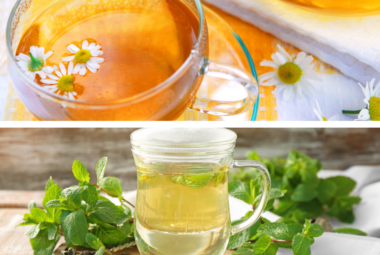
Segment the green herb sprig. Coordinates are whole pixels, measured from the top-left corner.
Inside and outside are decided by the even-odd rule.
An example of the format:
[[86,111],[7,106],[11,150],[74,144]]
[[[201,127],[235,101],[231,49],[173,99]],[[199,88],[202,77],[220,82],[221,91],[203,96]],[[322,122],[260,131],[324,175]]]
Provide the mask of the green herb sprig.
[[[33,200],[28,206],[30,213],[24,214],[24,221],[17,226],[34,225],[25,233],[29,238],[35,255],[51,255],[60,237],[63,235],[65,239],[67,247],[86,249],[92,249],[96,251],[96,255],[110,254],[106,249],[129,243],[134,241],[133,230],[133,220],[131,210],[125,203],[131,204],[122,197],[122,191],[120,180],[114,177],[104,177],[107,162],[107,158],[103,157],[96,165],[97,183],[91,183],[89,174],[83,164],[77,160],[73,162],[72,171],[74,176],[80,183],[76,186],[72,186],[63,190],[56,183],[55,185],[51,176],[47,183],[45,190],[46,192],[42,204],[45,210],[37,207]],[[118,197],[122,205],[117,206],[104,196],[100,195],[101,190],[113,197]]]
[[[332,177],[325,179],[318,178],[317,173],[323,168],[320,162],[296,151],[291,151],[286,159],[281,158],[261,159],[255,151],[247,152],[247,158],[263,162],[269,170],[272,181],[272,188],[269,195],[269,199],[265,209],[283,217],[273,223],[262,217],[253,226],[239,234],[230,237],[227,249],[235,250],[232,255],[251,255],[256,254],[275,255],[280,247],[292,249],[294,255],[307,255],[311,254],[310,246],[314,243],[314,238],[321,236],[324,232],[323,227],[317,224],[311,224],[310,221],[319,217],[333,217],[343,222],[352,223],[355,219],[353,212],[353,206],[362,200],[358,197],[350,195],[356,184],[352,179],[342,176]],[[240,169],[236,172],[231,174],[233,181],[229,182],[229,194],[249,204],[255,209],[261,198],[262,179],[257,169],[251,168],[247,169]],[[360,230],[349,228],[335,229],[335,232],[349,234],[368,235]],[[254,212],[250,211],[246,216],[239,220],[232,222],[232,226],[237,224],[249,217]]]

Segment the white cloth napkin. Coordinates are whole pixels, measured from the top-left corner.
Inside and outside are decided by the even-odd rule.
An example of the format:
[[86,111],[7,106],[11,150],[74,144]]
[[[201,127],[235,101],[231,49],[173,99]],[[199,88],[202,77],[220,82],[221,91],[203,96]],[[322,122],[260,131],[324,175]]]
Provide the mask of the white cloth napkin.
[[369,81],[373,78],[380,78],[380,15],[362,16],[342,16],[318,13],[310,9],[299,7],[281,0],[203,0],[212,4],[274,35],[282,40],[291,44],[317,57],[323,61],[335,67],[348,76],[363,83]]

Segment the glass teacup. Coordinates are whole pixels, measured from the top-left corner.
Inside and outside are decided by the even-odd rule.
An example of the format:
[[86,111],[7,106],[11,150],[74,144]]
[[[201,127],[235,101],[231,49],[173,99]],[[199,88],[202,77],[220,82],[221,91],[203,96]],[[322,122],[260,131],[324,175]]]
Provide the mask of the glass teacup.
[[[150,128],[137,130],[131,134],[131,144],[138,175],[138,183],[135,213],[135,235],[138,248],[141,254],[184,255],[219,255],[224,253],[230,236],[245,230],[257,221],[265,207],[270,187],[270,178],[266,167],[260,162],[251,160],[233,161],[233,153],[237,135],[228,129],[170,129]],[[263,197],[254,212],[247,220],[231,227],[228,194],[228,174],[231,167],[255,167],[260,171],[263,177]]]
[[[253,107],[258,95],[258,86],[256,80],[247,72],[237,67],[214,62],[208,59],[208,34],[206,21],[200,0],[180,0],[189,6],[199,21],[199,29],[196,40],[189,55],[183,64],[167,79],[153,88],[138,94],[121,100],[100,102],[70,99],[44,89],[37,83],[29,79],[16,63],[15,53],[20,41],[21,37],[36,17],[40,14],[47,11],[49,7],[58,3],[63,0],[18,0],[10,16],[7,27],[7,39],[9,72],[15,89],[21,100],[37,119],[44,120],[175,120],[189,107],[200,112],[222,116],[234,115]],[[198,98],[196,94],[204,75],[230,80],[241,84],[246,92],[246,97],[236,101],[220,101],[207,98]],[[85,14],[95,8],[92,0],[84,1],[71,0],[80,14],[74,16],[88,18]],[[104,4],[111,3],[122,9],[125,2],[132,3],[138,0],[126,1],[122,0],[104,1]],[[63,19],[64,27],[75,19]],[[149,1],[154,7],[154,0],[139,0],[143,2]],[[55,31],[51,31],[50,36],[58,36]]]

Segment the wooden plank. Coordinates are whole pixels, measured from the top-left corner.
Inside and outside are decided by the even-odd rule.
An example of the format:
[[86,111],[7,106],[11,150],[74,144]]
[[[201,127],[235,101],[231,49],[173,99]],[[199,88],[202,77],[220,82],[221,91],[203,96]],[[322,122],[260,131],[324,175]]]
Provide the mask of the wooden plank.
[[[23,234],[32,226],[24,226],[15,228],[16,225],[22,222],[23,215],[29,211],[25,209],[0,209],[0,254],[3,255],[33,255],[33,251],[30,245],[29,240],[30,239]],[[136,247],[126,249],[114,254],[117,255],[140,255]],[[64,238],[61,238],[57,245],[56,252],[55,250],[54,255],[61,255],[60,251],[65,248],[64,242]],[[231,253],[231,251],[226,251],[225,255]]]
[[[103,156],[109,156],[106,175],[121,178],[124,191],[136,189],[136,173],[132,156],[129,138],[131,133],[135,129],[123,128],[103,128],[97,129],[93,128],[55,129],[30,129],[6,128],[0,130],[0,190],[43,190],[49,176],[53,176],[57,183],[63,188],[73,185],[77,183],[71,172],[72,161],[76,159],[82,161],[90,172],[92,178],[96,178],[94,169],[98,159]],[[241,129],[233,129],[238,135],[235,158],[242,159],[247,150],[255,150],[265,157],[279,156],[284,157],[292,149],[299,150],[322,161],[325,169],[342,169],[354,165],[380,165],[380,130],[363,128],[357,129],[307,129],[303,128],[297,129],[243,128]]]

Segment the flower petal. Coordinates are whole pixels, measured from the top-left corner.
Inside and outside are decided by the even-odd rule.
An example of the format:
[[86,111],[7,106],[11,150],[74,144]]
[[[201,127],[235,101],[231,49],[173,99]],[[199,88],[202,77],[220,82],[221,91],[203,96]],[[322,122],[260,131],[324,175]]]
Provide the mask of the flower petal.
[[91,57],[90,60],[91,61],[98,63],[102,63],[106,60],[104,58],[98,57]]
[[73,54],[72,56],[64,57],[62,57],[62,61],[70,61],[74,60],[75,56]]
[[53,68],[49,66],[46,66],[42,68],[43,71],[48,74],[50,74],[55,70]]
[[17,62],[17,65],[22,69],[20,70],[27,71],[29,70],[28,65],[28,63],[23,61],[19,61],[21,62]]
[[258,77],[260,82],[263,81],[265,81],[276,76],[277,74],[277,72],[269,72],[264,74],[263,74]]
[[44,59],[45,55],[44,54],[44,47],[39,47],[37,51],[38,58]]
[[60,79],[56,76],[52,74],[47,74],[47,76],[53,80],[57,80]]
[[[88,46],[88,50],[90,50],[90,51],[94,49],[95,49],[96,45],[94,42],[92,43]],[[97,48],[100,49],[100,48],[101,47]]]
[[90,60],[90,61],[87,62],[86,65],[91,67],[95,69],[99,69],[100,67],[101,66],[97,63]]
[[35,72],[43,79],[44,79],[48,76],[42,71],[37,71],[39,72]]
[[38,48],[34,46],[31,46],[30,48],[30,52],[33,56],[34,57],[38,57],[37,53],[38,55]]
[[280,66],[275,63],[276,62],[265,60],[264,60],[260,63],[260,66],[265,66],[272,67],[276,69],[280,68],[278,67]]
[[294,85],[289,85],[285,87],[283,93],[283,98],[286,102],[287,101],[291,100],[294,96],[295,92],[293,86]]
[[67,48],[71,53],[75,53],[80,50],[76,45],[72,44],[70,44]]
[[66,75],[67,74],[66,69],[63,63],[59,63],[60,70],[63,75]]
[[53,53],[53,51],[51,51],[47,52],[44,56],[44,60],[48,59]]
[[79,71],[81,67],[81,64],[77,63],[74,68],[72,72],[72,74],[77,74]]
[[84,40],[82,43],[82,49],[88,49],[89,44],[87,40]]
[[358,119],[354,119],[357,121],[357,120],[364,121],[370,121],[370,117],[369,110],[367,109],[362,109],[359,114]]
[[96,73],[97,69],[92,67],[89,65],[88,64],[90,63],[87,62],[86,66],[88,69],[89,70],[93,73]]
[[292,61],[292,58],[288,52],[279,44],[277,44],[277,49],[280,53],[286,57],[287,61]]
[[84,64],[81,64],[81,68],[80,69],[79,74],[83,76],[84,75],[86,74],[87,70]]
[[305,52],[302,52],[298,53],[298,54],[294,61],[295,64],[300,65],[301,62],[305,59],[306,55],[306,54]]
[[283,56],[277,52],[274,54],[272,54],[272,58],[275,63],[280,66],[286,63],[287,62],[285,58],[283,57],[285,56]]
[[45,84],[53,84],[51,85],[57,84],[57,80],[47,79],[41,79],[41,82]]
[[265,86],[271,86],[275,85],[280,84],[282,83],[280,79],[276,76],[270,79],[265,82],[260,83],[260,85]]
[[68,70],[68,74],[71,75],[73,70],[74,64],[71,60],[69,63]]
[[22,53],[20,53],[17,57],[16,55],[16,60],[20,61],[24,61],[29,63],[31,60],[30,56],[26,55]]
[[320,112],[317,112],[319,111],[313,108],[313,111],[319,120],[319,121],[323,121],[322,114],[321,116]]

